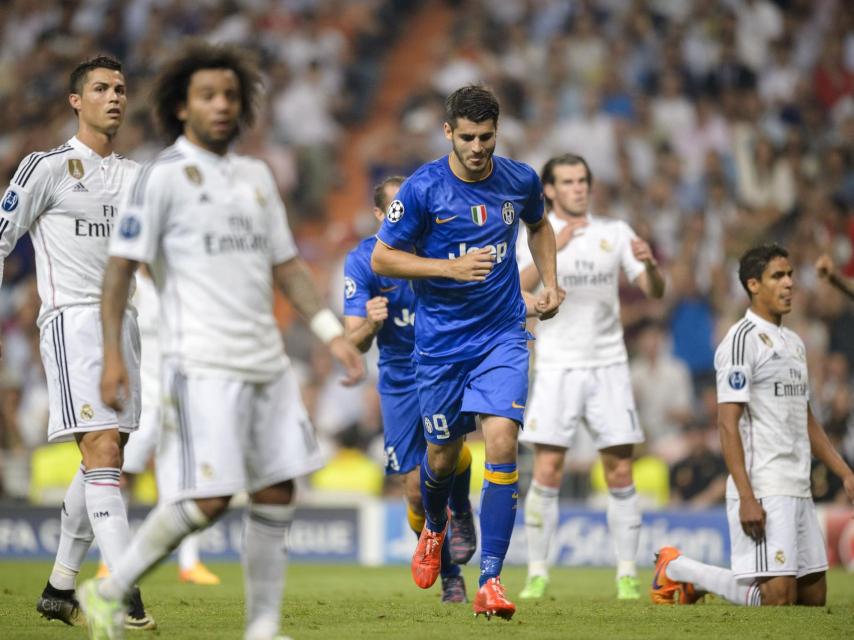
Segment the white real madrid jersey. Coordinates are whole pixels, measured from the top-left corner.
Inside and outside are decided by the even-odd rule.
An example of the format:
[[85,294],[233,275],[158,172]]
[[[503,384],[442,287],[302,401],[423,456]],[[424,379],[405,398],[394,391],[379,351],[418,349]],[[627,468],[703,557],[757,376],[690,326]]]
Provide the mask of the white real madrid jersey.
[[[716,351],[715,358],[718,403],[739,403],[745,405],[739,427],[745,458],[745,465],[756,498],[772,495],[810,497],[810,472],[811,454],[807,428],[807,414],[809,387],[805,347],[799,336],[787,328],[770,323],[748,309],[744,318],[730,329]],[[727,487],[728,496],[737,497],[737,491],[730,476]]]
[[276,376],[286,365],[282,339],[273,314],[272,267],[296,257],[297,252],[272,175],[262,161],[229,153],[223,157],[204,150],[182,137],[142,169],[122,208],[109,254],[150,264],[160,303],[162,358],[174,360],[184,371],[215,374],[253,381],[266,381]]
[[[536,326],[536,367],[538,371],[559,369],[596,367],[628,362],[620,316],[618,286],[621,267],[629,280],[634,281],[646,268],[634,256],[631,249],[631,240],[636,236],[624,221],[589,215],[588,224],[577,231],[570,242],[558,251],[556,258],[558,285],[566,291],[566,297],[557,316]],[[527,243],[527,235],[519,244],[517,251],[520,271],[533,262]],[[566,225],[565,221],[552,212],[548,216],[556,235]]]
[[101,287],[110,238],[120,202],[138,170],[138,164],[115,154],[102,157],[74,137],[52,151],[31,153],[21,162],[0,203],[0,260],[5,260],[23,233],[30,232],[35,255],[38,290],[42,303],[38,321],[40,327],[57,313],[68,306],[99,304],[101,299]]

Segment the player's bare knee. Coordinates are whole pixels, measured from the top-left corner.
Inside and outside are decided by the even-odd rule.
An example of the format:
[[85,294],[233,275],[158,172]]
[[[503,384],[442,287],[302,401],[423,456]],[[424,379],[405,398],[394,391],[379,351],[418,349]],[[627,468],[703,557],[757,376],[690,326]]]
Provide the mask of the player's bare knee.
[[797,604],[807,606],[825,606],[827,588],[826,575],[823,571],[819,573],[811,574],[802,577],[797,580]]
[[285,480],[285,481],[275,484],[252,493],[250,497],[252,502],[258,504],[277,504],[288,505],[293,501],[295,492],[295,483],[291,480]]
[[436,445],[432,443],[428,443],[428,464],[431,470],[440,477],[445,477],[455,472],[462,446],[463,441],[461,438],[445,445]]
[[797,601],[797,588],[796,581],[792,578],[774,578],[762,584],[760,588],[763,606],[787,606],[794,605]]
[[207,518],[212,521],[220,517],[226,510],[230,500],[230,496],[225,496],[223,497],[204,498],[196,499],[195,501],[198,507]]
[[123,462],[122,449],[117,439],[112,439],[108,437],[102,437],[93,439],[81,441],[81,450],[83,465],[88,470],[99,468],[121,468]]

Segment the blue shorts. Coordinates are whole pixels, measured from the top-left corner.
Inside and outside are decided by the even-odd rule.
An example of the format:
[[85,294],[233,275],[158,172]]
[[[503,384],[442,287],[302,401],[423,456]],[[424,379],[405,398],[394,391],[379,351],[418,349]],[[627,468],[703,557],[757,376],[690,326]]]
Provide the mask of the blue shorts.
[[387,475],[407,473],[420,465],[426,448],[426,443],[421,423],[418,397],[414,388],[408,393],[380,393],[380,398],[384,435],[384,453],[386,461],[385,471]]
[[449,442],[475,430],[475,415],[480,414],[503,416],[522,424],[528,388],[529,352],[525,340],[515,340],[500,343],[482,356],[468,360],[445,364],[417,364],[417,382],[421,414],[426,440],[438,444]]

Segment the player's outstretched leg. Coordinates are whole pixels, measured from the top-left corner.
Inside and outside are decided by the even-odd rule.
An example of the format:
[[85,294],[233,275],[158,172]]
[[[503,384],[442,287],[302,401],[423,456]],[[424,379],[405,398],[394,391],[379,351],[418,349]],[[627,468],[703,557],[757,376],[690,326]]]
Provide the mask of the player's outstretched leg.
[[466,564],[475,553],[477,546],[477,536],[471,503],[469,498],[471,478],[471,452],[467,445],[463,444],[457,466],[449,499],[449,506],[451,510],[451,519],[449,528],[450,548],[450,556],[452,561],[457,564]]
[[665,605],[680,604],[694,604],[702,595],[697,594],[693,584],[689,582],[681,582],[670,578],[667,573],[667,566],[682,554],[675,547],[662,547],[655,556],[655,570],[650,592],[652,603]]
[[754,578],[737,579],[731,570],[703,563],[687,557],[672,547],[662,547],[657,556],[656,575],[651,592],[653,602],[661,604],[671,604],[670,599],[665,595],[657,599],[656,594],[657,586],[662,587],[666,594],[668,581],[685,586],[672,599],[674,604],[691,604],[702,598],[705,593],[712,593],[734,604],[745,606],[762,606],[762,596],[759,584]]

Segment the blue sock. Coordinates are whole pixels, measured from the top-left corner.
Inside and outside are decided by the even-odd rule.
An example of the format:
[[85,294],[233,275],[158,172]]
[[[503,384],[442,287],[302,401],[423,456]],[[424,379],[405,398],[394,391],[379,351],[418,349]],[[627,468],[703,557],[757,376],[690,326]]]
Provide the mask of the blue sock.
[[420,477],[422,498],[426,517],[425,526],[435,532],[441,532],[444,528],[447,521],[447,508],[449,495],[455,475],[451,474],[443,478],[438,478],[428,466],[426,451],[422,460]]
[[471,476],[471,457],[469,453],[468,458],[468,463],[462,471],[459,464],[453,483],[449,499],[449,506],[452,512],[456,515],[465,514],[471,512],[470,492]]
[[518,474],[515,463],[501,464],[486,463],[481,501],[480,518],[482,543],[479,584],[483,585],[491,578],[499,576],[509,545],[515,520],[518,495]]

